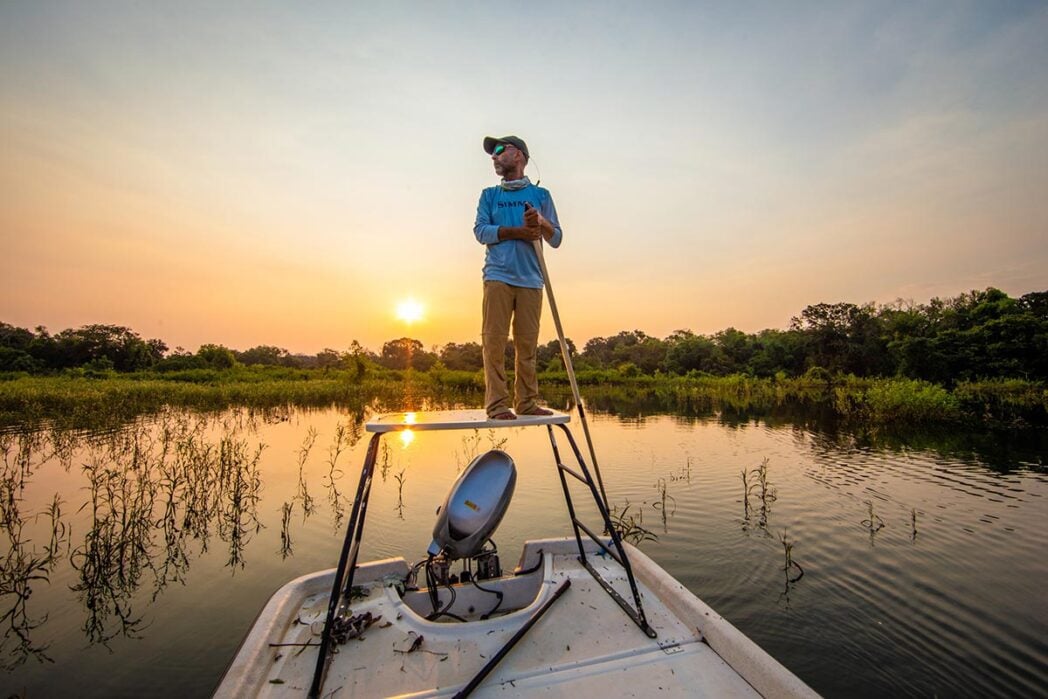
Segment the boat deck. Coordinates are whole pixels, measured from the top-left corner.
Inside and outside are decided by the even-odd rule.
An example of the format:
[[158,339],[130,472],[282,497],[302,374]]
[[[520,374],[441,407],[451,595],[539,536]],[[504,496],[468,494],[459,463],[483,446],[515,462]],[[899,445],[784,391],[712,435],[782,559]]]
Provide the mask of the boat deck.
[[[659,637],[650,640],[624,613],[577,561],[578,550],[573,538],[528,542],[521,565],[540,560],[539,548],[545,553],[536,584],[541,588],[531,604],[504,616],[464,623],[428,621],[408,605],[390,582],[409,570],[402,558],[362,565],[357,576],[367,595],[352,604],[355,617],[370,613],[376,620],[362,635],[339,646],[330,664],[322,697],[445,697],[458,693],[566,578],[572,585],[473,692],[475,697],[650,697],[753,697],[761,695],[714,648],[700,629],[708,624],[715,637],[726,630],[751,643],[667,575],[649,577],[649,559],[631,547],[631,556],[640,559],[639,583],[649,621]],[[216,696],[301,696],[306,692],[316,658],[316,647],[293,644],[315,643],[322,627],[331,572],[294,580],[272,599],[260,622],[245,643],[244,648],[227,677],[240,677],[241,683],[224,683]],[[592,566],[623,595],[629,592],[621,566],[596,554],[588,557]],[[455,586],[464,598],[455,608],[476,604],[475,617],[490,608],[492,598],[467,584]]]
[[[282,587],[263,609],[216,692],[215,697],[301,696],[311,691],[322,697],[445,697],[464,692],[479,697],[718,697],[814,697],[811,689],[638,550],[615,537],[604,501],[571,435],[566,413],[492,421],[481,409],[388,414],[375,417],[365,427],[372,435],[337,569],[304,576]],[[387,432],[547,426],[575,537],[526,542],[517,573],[472,583],[443,584],[424,590],[403,558],[356,564],[379,441]],[[566,479],[581,481],[597,506],[610,542],[577,519]],[[578,464],[578,472],[561,463],[551,426],[562,427]],[[431,556],[426,563],[426,579],[438,575]]]

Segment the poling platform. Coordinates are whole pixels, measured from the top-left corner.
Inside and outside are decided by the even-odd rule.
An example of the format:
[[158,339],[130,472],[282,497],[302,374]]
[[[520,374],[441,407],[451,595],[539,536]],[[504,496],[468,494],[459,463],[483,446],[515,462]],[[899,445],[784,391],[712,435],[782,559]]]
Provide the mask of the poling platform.
[[551,416],[538,416],[520,415],[514,420],[496,420],[489,418],[483,410],[455,410],[453,411],[428,411],[393,413],[376,416],[366,424],[366,431],[373,433],[380,433],[410,429],[414,431],[474,429],[488,429],[565,424],[570,422],[570,414],[555,411]]
[[[710,697],[816,697],[811,689],[637,549],[622,541],[610,518],[607,502],[568,427],[571,417],[565,413],[492,421],[481,409],[397,413],[377,416],[366,424],[370,439],[337,568],[299,578],[279,590],[261,613],[216,692],[217,697],[273,696],[354,697],[532,696],[565,698],[637,696]],[[410,567],[402,558],[357,564],[380,439],[390,432],[545,426],[574,537],[526,542],[518,568],[509,575],[497,571],[482,577],[479,554],[474,574],[467,558],[461,578],[430,579],[433,552],[426,562],[427,581],[418,581],[420,563]],[[600,521],[588,527],[577,514],[571,490],[580,486],[599,512]],[[563,463],[554,428],[564,434],[575,458],[572,467]]]

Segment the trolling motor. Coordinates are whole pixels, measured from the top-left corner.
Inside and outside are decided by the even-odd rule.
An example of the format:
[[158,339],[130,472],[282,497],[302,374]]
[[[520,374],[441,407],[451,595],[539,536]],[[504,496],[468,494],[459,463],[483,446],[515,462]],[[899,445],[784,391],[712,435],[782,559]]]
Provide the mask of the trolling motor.
[[515,489],[516,469],[511,457],[501,450],[493,449],[475,458],[456,481],[444,502],[437,510],[438,518],[433,531],[433,541],[426,552],[431,556],[443,555],[449,559],[466,559],[481,556],[485,545],[505,514]]
[[[442,505],[437,510],[438,517],[433,532],[433,540],[427,551],[428,558],[425,562],[427,584],[434,601],[434,615],[445,614],[436,603],[436,588],[460,582],[472,582],[501,577],[502,573],[495,544],[490,537],[501,521],[509,505],[515,488],[516,468],[512,458],[503,451],[495,449],[478,456],[471,462],[456,481]],[[451,573],[451,562],[462,559],[465,565],[459,576]]]

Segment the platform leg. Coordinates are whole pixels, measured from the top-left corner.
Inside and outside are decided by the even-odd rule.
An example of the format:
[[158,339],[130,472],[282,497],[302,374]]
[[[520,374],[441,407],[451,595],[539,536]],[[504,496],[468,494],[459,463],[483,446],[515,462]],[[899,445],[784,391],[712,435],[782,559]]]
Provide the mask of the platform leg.
[[[582,547],[579,531],[580,527],[604,550],[611,555],[625,570],[635,606],[632,611],[624,600],[614,592],[610,585],[600,577],[596,571],[586,560],[583,553],[580,557],[580,561],[640,628],[650,637],[656,637],[656,633],[647,622],[631,565],[618,532],[613,525],[605,500],[598,491],[586,463],[570,430],[566,425],[560,424],[574,453],[581,472],[581,477],[568,470],[588,487],[602,519],[606,532],[610,535],[615,551],[611,551],[597,536],[576,519],[572,510],[572,520],[581,551]],[[565,469],[558,456],[558,467],[563,482]]]
[[556,441],[552,426],[547,425],[547,428],[555,461],[558,467],[558,472],[570,518],[573,528],[579,551],[579,558],[584,564],[586,560],[586,556],[577,517],[575,512],[573,503],[568,486],[558,447]]
[[381,433],[376,433],[371,438],[366,456],[345,537],[343,543],[329,601],[314,674],[309,694],[313,698],[318,697],[322,688],[331,652],[331,640],[333,623],[342,606],[343,599],[348,599],[352,586],[364,523]]

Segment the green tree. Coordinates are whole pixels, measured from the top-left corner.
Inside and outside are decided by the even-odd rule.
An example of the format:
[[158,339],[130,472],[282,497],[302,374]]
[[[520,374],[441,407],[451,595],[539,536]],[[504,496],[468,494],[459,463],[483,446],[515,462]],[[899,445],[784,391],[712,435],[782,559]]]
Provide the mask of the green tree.
[[[559,339],[554,339],[537,347],[536,358],[536,364],[540,370],[562,370],[565,368]],[[578,353],[575,343],[569,338],[564,338],[567,345],[569,354],[574,366]]]
[[15,371],[36,372],[44,369],[44,363],[32,356],[30,350],[35,338],[34,334],[29,330],[0,322],[0,371]]
[[668,346],[666,354],[665,365],[668,371],[677,374],[685,374],[692,371],[716,374],[722,372],[724,365],[722,353],[715,343],[707,337],[695,334],[688,330],[680,330],[673,333],[666,341]]
[[404,369],[411,368],[422,371],[426,371],[436,363],[437,359],[436,353],[426,351],[420,341],[405,337],[389,341],[384,344],[378,362],[389,369]]
[[832,372],[845,372],[862,376],[883,374],[890,364],[887,341],[883,334],[872,305],[859,306],[850,303],[820,304],[807,306],[798,317],[791,319],[791,329],[801,332],[806,340],[808,366],[820,366]]
[[726,373],[740,373],[749,371],[750,362],[756,350],[753,336],[747,334],[732,327],[730,327],[715,334],[712,339],[718,348],[724,361],[724,368]]
[[748,364],[749,372],[757,376],[770,377],[780,372],[793,377],[803,374],[805,367],[805,345],[802,333],[791,330],[766,329],[759,332],[753,339],[753,351]]
[[646,374],[652,374],[658,369],[665,365],[667,346],[665,342],[657,338],[641,334],[635,342],[622,343],[615,348],[613,355],[616,365],[631,364],[635,366],[638,372]]
[[156,363],[152,368],[156,372],[167,372],[182,371],[208,368],[205,360],[198,356],[190,353],[181,347],[176,347],[174,351]]
[[274,346],[260,345],[244,351],[235,353],[235,358],[241,363],[245,365],[286,366],[290,366],[290,355],[288,350]]
[[237,361],[233,351],[221,345],[213,344],[206,344],[200,346],[196,354],[203,362],[207,367],[215,369],[226,369],[234,367]]
[[40,371],[44,368],[42,363],[38,361],[27,352],[9,347],[0,346],[0,371],[15,371],[35,373]]
[[321,352],[317,353],[313,361],[316,367],[326,370],[337,369],[346,365],[343,355],[334,349],[328,348],[324,348]]
[[112,325],[94,324],[75,329],[64,330],[53,337],[40,338],[41,342],[46,342],[54,368],[77,367],[105,359],[115,370],[124,372],[146,369],[157,363],[168,349],[161,340],[144,340],[136,333],[125,327]]
[[590,367],[609,368],[629,361],[646,373],[652,373],[665,362],[666,343],[639,330],[632,331],[623,331],[612,337],[601,337],[593,338],[584,345],[582,356]]
[[1024,348],[1025,356],[1023,363],[1031,376],[1043,380],[1048,380],[1048,291],[1028,293],[1019,299],[1019,307],[1023,313],[1031,319],[1033,323],[1027,343]]
[[481,369],[483,365],[483,354],[482,347],[476,342],[467,342],[462,344],[452,343],[445,344],[439,354],[440,360],[448,369],[472,371]]
[[594,337],[587,341],[583,346],[582,357],[588,365],[597,368],[605,368],[611,365],[614,358],[613,354],[614,348],[614,338],[598,337]]
[[27,352],[35,337],[33,333],[27,329],[16,327],[6,323],[0,322],[0,347]]
[[377,362],[377,357],[371,352],[362,346],[357,340],[353,340],[348,349],[342,356],[344,366],[352,372],[355,379],[360,380],[370,373]]

